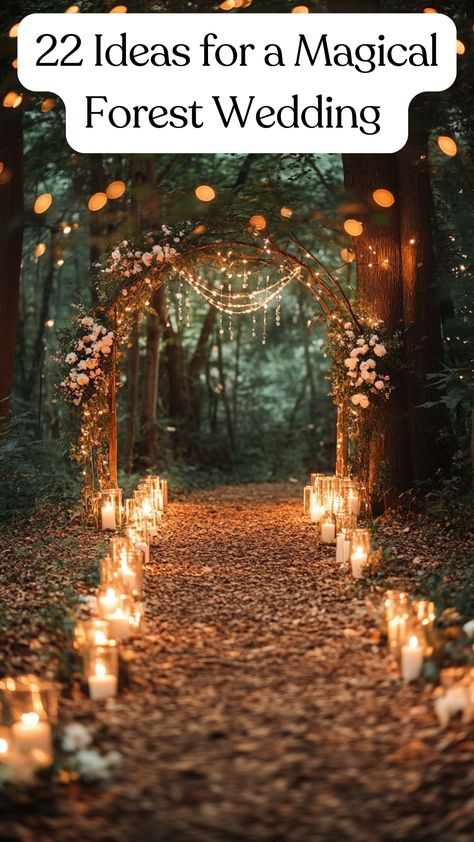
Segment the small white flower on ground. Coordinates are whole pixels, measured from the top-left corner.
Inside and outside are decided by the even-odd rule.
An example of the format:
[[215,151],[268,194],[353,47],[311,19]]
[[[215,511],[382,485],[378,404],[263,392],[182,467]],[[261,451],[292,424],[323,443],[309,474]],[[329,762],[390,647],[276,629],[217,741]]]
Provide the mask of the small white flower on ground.
[[99,783],[107,781],[110,777],[111,773],[119,764],[121,760],[121,755],[117,752],[110,752],[102,757],[97,751],[89,749],[83,749],[76,754],[76,764],[77,770],[82,779],[89,783]]
[[474,619],[469,621],[463,625],[463,630],[469,639],[473,639],[474,637]]
[[65,727],[62,743],[63,749],[67,752],[72,752],[87,748],[92,743],[92,738],[88,730],[81,723],[73,723]]
[[376,344],[374,347],[374,352],[377,357],[381,357],[385,356],[386,352],[386,349],[384,345],[380,344]]

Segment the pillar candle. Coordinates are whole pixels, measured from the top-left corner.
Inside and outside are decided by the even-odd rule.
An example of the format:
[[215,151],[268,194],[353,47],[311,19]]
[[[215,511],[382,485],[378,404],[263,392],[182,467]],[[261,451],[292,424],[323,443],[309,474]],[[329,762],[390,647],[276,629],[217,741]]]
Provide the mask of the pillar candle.
[[342,564],[344,563],[345,559],[345,547],[346,537],[344,533],[338,533],[336,540],[336,562]]
[[115,696],[117,691],[117,677],[112,674],[107,674],[105,664],[97,663],[95,669],[95,675],[91,675],[88,679],[89,693],[91,698],[95,701],[99,701],[112,696]]
[[321,538],[323,542],[328,543],[333,543],[335,539],[335,526],[333,522],[328,522],[322,523],[321,528]]
[[52,730],[50,724],[44,721],[40,721],[38,713],[34,712],[22,714],[21,721],[13,724],[11,730],[14,747],[19,751],[28,753],[37,750],[50,754],[52,749]]
[[103,530],[116,530],[116,522],[114,504],[110,501],[106,501],[101,509],[101,521]]
[[401,649],[401,669],[402,677],[407,683],[417,679],[421,675],[423,664],[423,650],[418,641],[417,636],[411,636],[407,645],[403,645]]
[[367,553],[363,552],[361,548],[357,547],[351,555],[351,560],[352,574],[354,578],[359,579],[362,575],[363,569],[367,562]]
[[149,546],[147,542],[143,541],[144,542],[137,542],[135,546],[136,546],[136,549],[142,551],[144,554],[144,562],[145,564],[149,564],[150,560],[150,555]]
[[131,632],[130,621],[130,615],[124,612],[120,607],[115,612],[105,616],[105,618],[109,624],[111,637],[115,640],[118,641],[124,640],[130,637]]

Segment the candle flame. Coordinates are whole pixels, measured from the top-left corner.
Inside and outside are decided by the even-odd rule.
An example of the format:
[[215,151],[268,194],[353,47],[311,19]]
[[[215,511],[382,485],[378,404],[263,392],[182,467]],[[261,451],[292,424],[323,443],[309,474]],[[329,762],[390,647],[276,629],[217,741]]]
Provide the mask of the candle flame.
[[106,669],[105,665],[101,663],[97,663],[95,667],[95,672],[97,677],[100,678],[104,678],[106,674]]
[[8,750],[8,743],[6,739],[0,738],[0,754],[3,754],[7,752]]
[[103,644],[107,642],[107,638],[103,631],[99,630],[96,630],[94,634],[95,643],[98,644]]
[[35,712],[30,712],[21,715],[21,719],[22,723],[29,726],[33,726],[38,724],[40,719],[39,715]]
[[412,648],[417,648],[418,646],[418,639],[416,636],[412,636],[409,640],[409,647]]

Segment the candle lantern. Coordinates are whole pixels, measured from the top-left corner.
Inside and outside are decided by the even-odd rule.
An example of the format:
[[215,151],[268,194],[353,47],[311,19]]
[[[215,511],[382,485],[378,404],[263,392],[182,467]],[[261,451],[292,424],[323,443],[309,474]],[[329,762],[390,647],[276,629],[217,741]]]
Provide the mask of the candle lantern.
[[27,754],[35,767],[50,766],[53,760],[53,749],[52,726],[57,721],[58,695],[57,684],[42,680],[33,675],[22,675],[14,678],[8,677],[0,681],[0,702],[4,724],[10,726],[11,743],[15,751],[21,754]]
[[106,577],[104,584],[109,583],[114,585],[116,581],[124,593],[135,594],[141,597],[143,586],[143,551],[137,548],[127,539],[122,539],[121,543],[111,544],[110,551],[110,556],[103,562],[107,562],[104,572]]
[[97,524],[99,529],[104,531],[108,530],[113,531],[120,529],[122,525],[122,492],[120,488],[114,487],[103,488],[98,492],[96,505],[97,517]]
[[149,475],[147,479],[148,484],[152,491],[153,499],[156,512],[162,512],[164,507],[164,500],[162,487],[164,481],[161,480],[159,476]]
[[360,514],[361,504],[361,493],[359,481],[349,478],[343,478],[342,483],[342,491],[346,507],[349,513],[357,518]]
[[126,528],[126,532],[127,536],[134,546],[135,550],[142,553],[142,562],[143,566],[149,564],[150,558],[149,547],[147,539],[146,529],[138,528],[138,525]]
[[98,646],[94,645],[86,647],[83,651],[84,669],[84,674],[88,684],[90,697],[95,701],[100,701],[116,695],[118,684],[118,672],[119,668],[118,649],[115,641],[110,641],[105,645]]
[[420,677],[423,668],[424,654],[424,649],[423,644],[419,637],[415,634],[410,634],[406,643],[402,644],[401,649],[401,672],[403,681],[410,682]]
[[73,645],[76,650],[81,650],[85,647],[93,645],[103,645],[107,643],[111,636],[108,622],[98,617],[94,617],[86,620],[80,620],[75,624],[74,632]]
[[125,500],[124,515],[125,513],[125,527],[134,527],[137,521],[136,500],[133,498],[129,498]]
[[138,522],[141,528],[146,529],[147,538],[149,543],[156,543],[158,536],[158,523],[152,497],[150,495],[149,489],[141,490],[134,491],[134,497],[136,501],[138,516]]
[[133,630],[131,626],[130,618],[133,612],[134,600],[132,596],[124,593],[119,593],[115,587],[98,588],[98,598],[99,612],[101,617],[108,622],[111,638],[116,641],[120,641],[127,640],[131,635]]
[[334,518],[331,514],[325,513],[322,519],[321,526],[321,539],[323,543],[334,543],[336,539],[336,528]]
[[371,548],[371,541],[369,529],[354,529],[352,533],[351,565],[353,578],[359,579],[363,574],[363,569],[367,564],[370,556]]
[[401,651],[401,646],[406,640],[407,631],[410,614],[410,607],[408,599],[408,595],[404,592],[390,590],[385,593],[384,603],[388,642],[390,652],[394,660],[399,660]]
[[311,496],[309,513],[310,515],[310,519],[312,523],[320,523],[323,518],[325,511],[323,505],[318,502],[318,498],[314,491],[312,491]]
[[303,513],[307,516],[310,512],[310,508],[312,496],[312,490],[313,490],[311,485],[307,485],[304,487],[303,500]]
[[168,480],[166,479],[161,479],[161,487],[162,497],[163,509],[166,509],[168,505],[168,501],[169,489]]
[[336,561],[341,564],[345,564],[350,561],[352,542],[352,535],[355,525],[354,521],[355,517],[348,514],[344,514],[346,515],[336,518]]

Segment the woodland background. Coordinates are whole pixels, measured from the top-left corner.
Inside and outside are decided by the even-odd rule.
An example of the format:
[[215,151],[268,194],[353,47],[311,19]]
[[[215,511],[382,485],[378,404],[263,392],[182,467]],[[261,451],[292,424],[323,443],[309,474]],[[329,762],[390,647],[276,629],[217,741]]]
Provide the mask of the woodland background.
[[[396,155],[353,156],[323,155],[79,155],[65,141],[63,104],[47,94],[24,93],[20,107],[0,107],[0,371],[0,511],[7,518],[34,505],[39,498],[62,499],[78,492],[78,479],[67,458],[67,431],[61,426],[63,409],[56,395],[58,331],[67,324],[80,300],[91,308],[95,301],[88,268],[115,242],[161,225],[189,218],[220,224],[227,216],[264,214],[270,231],[295,231],[344,282],[348,291],[385,320],[389,332],[403,331],[398,390],[384,413],[384,450],[374,434],[372,458],[382,463],[394,500],[411,488],[423,495],[457,494],[470,488],[474,334],[472,257],[474,119],[472,36],[467,1],[446,2],[438,8],[454,18],[467,52],[458,59],[459,77],[450,91],[420,96],[411,106],[410,142]],[[310,470],[333,470],[335,413],[329,397],[328,362],[324,349],[324,327],[314,319],[315,301],[296,283],[284,292],[280,328],[269,310],[266,344],[259,315],[254,338],[251,317],[234,322],[232,341],[225,321],[222,335],[217,314],[193,295],[190,327],[173,315],[168,325],[161,291],[155,294],[152,311],[140,318],[123,372],[120,394],[120,450],[122,471],[129,477],[150,467],[169,476],[174,489],[224,482],[267,481],[305,477]],[[2,4],[1,99],[11,90],[20,91],[14,66],[16,40],[8,37],[9,28],[24,15],[38,10],[36,2]],[[371,266],[343,230],[343,220],[355,210],[364,219],[366,238],[375,250],[390,254],[390,267]],[[330,2],[308,2],[311,11],[422,11],[421,2]],[[396,196],[396,212],[385,216],[364,208],[363,199],[369,189],[384,186]],[[127,185],[123,195],[95,213],[87,209],[90,197],[118,179]],[[130,1],[128,11],[183,11],[183,2]],[[255,0],[242,14],[267,11],[289,11],[288,0]],[[442,154],[436,142],[440,134],[457,138],[458,154],[451,159]],[[199,184],[212,184],[217,194],[213,203],[200,203],[193,192]],[[54,201],[46,214],[34,213],[35,197],[50,192]],[[81,11],[108,11],[108,2],[81,2]],[[215,3],[187,3],[185,11],[216,11]],[[64,11],[64,3],[43,1],[40,11]],[[341,249],[355,249],[358,260],[349,264],[341,258]],[[419,245],[416,262],[407,244],[414,235]]]

